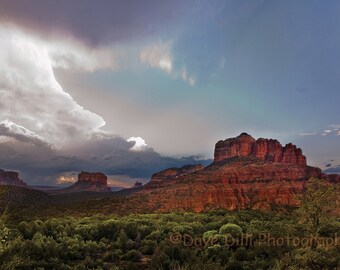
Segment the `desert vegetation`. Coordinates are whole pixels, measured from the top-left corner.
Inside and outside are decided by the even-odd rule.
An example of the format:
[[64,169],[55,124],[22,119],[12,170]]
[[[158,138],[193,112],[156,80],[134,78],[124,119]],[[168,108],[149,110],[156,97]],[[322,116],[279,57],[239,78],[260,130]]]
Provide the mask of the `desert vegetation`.
[[301,206],[297,209],[283,211],[267,212],[244,210],[230,212],[222,209],[202,213],[178,212],[163,214],[147,214],[105,215],[100,213],[89,216],[68,215],[55,217],[53,215],[20,220],[11,218],[11,210],[3,212],[0,224],[1,228],[0,240],[0,257],[1,269],[337,269],[340,264],[340,221],[336,212],[337,192],[334,187],[321,184],[315,180],[311,180],[305,194],[300,198]]

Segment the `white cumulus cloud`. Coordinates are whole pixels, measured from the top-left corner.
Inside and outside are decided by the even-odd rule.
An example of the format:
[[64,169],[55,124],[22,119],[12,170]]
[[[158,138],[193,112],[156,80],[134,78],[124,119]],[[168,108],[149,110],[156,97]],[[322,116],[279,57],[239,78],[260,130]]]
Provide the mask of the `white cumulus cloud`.
[[12,135],[16,132],[18,138],[18,132],[26,135],[32,138],[33,134],[39,134],[40,137],[54,144],[63,143],[88,136],[93,132],[105,125],[103,118],[96,114],[85,109],[81,106],[66,92],[62,88],[56,80],[53,71],[53,61],[46,46],[33,38],[15,29],[0,27],[0,120],[7,129]]
[[140,137],[132,137],[128,139],[127,142],[133,142],[135,143],[131,149],[131,150],[135,151],[139,151],[147,149],[147,144],[146,144],[144,139]]

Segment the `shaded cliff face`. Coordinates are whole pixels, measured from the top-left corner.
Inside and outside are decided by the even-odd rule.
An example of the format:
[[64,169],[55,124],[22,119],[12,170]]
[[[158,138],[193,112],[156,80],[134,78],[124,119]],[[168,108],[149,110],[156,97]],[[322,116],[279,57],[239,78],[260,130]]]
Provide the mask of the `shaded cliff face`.
[[0,185],[11,185],[22,186],[26,186],[26,184],[19,178],[19,174],[17,172],[1,170],[0,168]]
[[215,161],[209,166],[183,174],[180,173],[181,169],[169,169],[153,175],[152,180],[140,191],[135,196],[144,195],[146,207],[162,212],[182,210],[203,211],[211,209],[225,208],[230,210],[247,208],[254,209],[268,209],[278,206],[295,206],[299,203],[294,196],[302,191],[310,177],[323,178],[334,183],[339,180],[339,176],[330,176],[323,174],[319,168],[307,166],[306,159],[302,154],[302,150],[289,143],[284,148],[277,140],[267,139],[260,139],[256,140],[249,135],[244,133],[237,137],[217,142],[215,150]]
[[306,166],[306,157],[302,154],[302,150],[294,145],[290,143],[283,147],[279,141],[271,139],[265,139],[261,138],[256,140],[251,136],[245,133],[243,133],[237,137],[226,139],[226,140],[217,142],[215,146],[214,161],[219,161],[227,159],[234,157],[239,157],[253,155],[258,158],[264,161],[271,162],[286,163],[297,164]]

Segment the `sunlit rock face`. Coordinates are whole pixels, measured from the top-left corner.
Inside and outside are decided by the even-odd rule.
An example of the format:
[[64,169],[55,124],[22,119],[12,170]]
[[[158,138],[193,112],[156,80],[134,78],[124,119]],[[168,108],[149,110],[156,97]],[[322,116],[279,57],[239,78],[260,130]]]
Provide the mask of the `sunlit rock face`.
[[251,136],[246,133],[241,133],[238,137],[232,138],[227,139],[223,141],[219,141],[215,146],[214,161],[219,161],[235,157],[239,157],[253,155],[258,158],[264,161],[269,162],[289,163],[302,165],[306,165],[306,158],[302,153],[301,149],[290,143],[283,147],[279,141],[271,139],[265,139],[261,138],[256,140]]
[[241,133],[238,137],[234,138],[230,138],[223,141],[219,141],[216,145],[215,148],[214,161],[219,161],[221,160],[239,156],[247,156],[253,153],[253,151],[255,140],[253,137],[245,133]]
[[11,171],[7,171],[3,170],[0,169],[0,185],[14,185],[23,186],[27,185],[19,178],[19,173]]
[[142,195],[145,200],[145,207],[162,212],[188,210],[197,212],[220,208],[232,210],[237,209],[271,209],[276,207],[297,206],[298,202],[295,195],[303,191],[309,178],[313,177],[326,179],[332,183],[339,183],[339,175],[325,175],[319,168],[307,166],[306,159],[301,150],[291,143],[283,147],[279,141],[271,139],[256,139],[245,133],[243,133],[237,137],[217,142],[215,149],[215,161],[207,167],[197,166],[190,166],[179,168],[172,168],[154,174],[151,179],[136,196]]

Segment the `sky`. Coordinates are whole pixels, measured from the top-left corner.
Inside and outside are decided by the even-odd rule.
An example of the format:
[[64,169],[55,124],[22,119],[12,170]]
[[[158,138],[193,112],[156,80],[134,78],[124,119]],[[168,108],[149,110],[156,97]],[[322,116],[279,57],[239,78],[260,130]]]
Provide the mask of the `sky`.
[[147,181],[153,173],[165,168],[203,162],[208,165],[213,157],[214,145],[218,140],[236,136],[245,131],[256,138],[277,138],[283,145],[291,142],[302,148],[309,164],[334,172],[340,172],[340,2],[331,0],[272,1],[258,0],[201,1],[165,1],[53,0],[0,0],[0,168],[19,171],[23,180],[32,185],[65,185],[75,181],[78,171],[101,171],[109,175],[110,185],[129,186],[137,180]]

